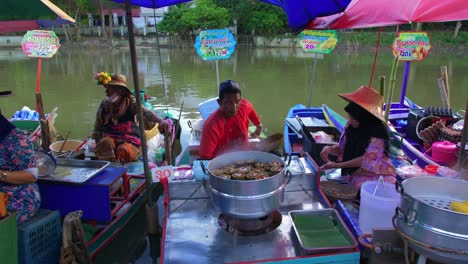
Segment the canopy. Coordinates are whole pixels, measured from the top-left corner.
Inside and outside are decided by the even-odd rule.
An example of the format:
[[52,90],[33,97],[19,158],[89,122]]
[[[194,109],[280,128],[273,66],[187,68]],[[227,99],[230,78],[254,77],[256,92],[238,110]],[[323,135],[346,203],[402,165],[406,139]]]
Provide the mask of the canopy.
[[76,22],[75,20],[68,15],[54,4],[48,0],[2,0],[0,12],[0,34],[38,29],[39,28],[44,28]]
[[396,25],[421,22],[442,22],[464,20],[468,19],[468,0],[371,0],[352,0],[344,12],[337,14],[324,17],[320,17],[312,20],[306,28],[311,29],[341,29],[377,27]]
[[[278,6],[278,7],[282,8],[287,15],[289,25],[293,31],[301,30],[311,21],[317,17],[327,16],[341,12],[343,12],[351,1],[352,0],[319,0],[321,1],[313,0],[260,0],[260,1]],[[131,0],[131,4],[133,5],[151,8],[158,8],[191,1],[189,0]],[[112,0],[115,2],[125,2],[125,0]]]

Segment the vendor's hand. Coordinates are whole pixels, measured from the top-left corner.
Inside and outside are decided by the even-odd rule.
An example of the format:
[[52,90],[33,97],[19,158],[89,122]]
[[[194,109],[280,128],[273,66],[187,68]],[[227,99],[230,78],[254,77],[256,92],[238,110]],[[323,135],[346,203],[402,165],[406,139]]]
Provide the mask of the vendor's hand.
[[257,126],[255,131],[252,133],[250,135],[251,138],[256,138],[260,137],[260,135],[262,130],[262,126],[260,125],[258,126]]
[[319,168],[322,170],[332,169],[335,168],[339,168],[338,163],[334,162],[328,162],[324,164]]
[[330,162],[329,157],[331,150],[330,146],[325,146],[320,153],[320,157],[321,157],[323,161],[327,163]]
[[164,131],[169,131],[169,124],[166,122],[162,121],[161,123],[160,121],[158,128],[161,134],[163,134],[166,132]]

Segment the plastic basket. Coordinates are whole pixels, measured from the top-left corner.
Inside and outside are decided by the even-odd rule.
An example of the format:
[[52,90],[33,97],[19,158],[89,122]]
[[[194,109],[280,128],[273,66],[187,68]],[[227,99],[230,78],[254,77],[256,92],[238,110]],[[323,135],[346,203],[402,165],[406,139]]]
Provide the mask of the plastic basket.
[[61,237],[61,220],[59,211],[53,211],[42,209],[40,209],[35,216],[28,221],[18,226],[19,256],[19,263],[58,263],[60,257]]

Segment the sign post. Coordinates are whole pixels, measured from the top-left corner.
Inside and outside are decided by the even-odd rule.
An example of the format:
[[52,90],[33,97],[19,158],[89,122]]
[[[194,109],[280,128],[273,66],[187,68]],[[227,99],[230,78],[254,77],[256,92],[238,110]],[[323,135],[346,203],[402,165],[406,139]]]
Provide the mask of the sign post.
[[219,71],[218,60],[223,59],[229,59],[234,52],[235,48],[236,42],[231,32],[227,29],[214,29],[210,30],[205,30],[200,32],[196,39],[194,47],[197,51],[198,55],[204,60],[216,60],[216,73],[217,87],[219,84]]
[[[400,106],[404,106],[404,103],[410,66],[410,62],[415,61],[422,61],[428,55],[431,48],[431,42],[427,32],[409,31],[407,32],[399,32],[392,43],[391,49],[394,56],[394,60],[392,66],[389,83],[390,89],[387,98],[386,105],[389,106],[391,105],[396,79],[396,72],[399,61],[405,61],[405,67],[401,94],[400,99]],[[385,118],[388,119],[390,107],[386,107],[385,112]]]
[[308,105],[308,109],[310,109],[311,105],[312,94],[315,76],[316,70],[317,57],[317,53],[325,54],[329,54],[335,47],[338,41],[337,34],[335,30],[303,30],[298,36],[298,40],[300,44],[304,51],[310,53],[314,53],[314,62],[312,74],[311,85],[310,89]]
[[37,76],[36,85],[36,110],[39,114],[41,122],[41,129],[42,147],[46,150],[48,149],[50,144],[49,127],[45,117],[45,115],[40,86],[42,63],[42,58],[52,58],[56,53],[60,46],[59,39],[53,31],[37,30],[28,31],[24,36],[21,43],[23,52],[27,57],[38,58]]

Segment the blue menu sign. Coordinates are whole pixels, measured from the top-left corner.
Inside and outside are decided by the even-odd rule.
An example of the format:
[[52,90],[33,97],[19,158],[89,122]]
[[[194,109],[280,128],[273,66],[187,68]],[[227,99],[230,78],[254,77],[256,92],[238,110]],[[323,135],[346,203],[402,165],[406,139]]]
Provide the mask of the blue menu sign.
[[236,42],[231,32],[227,29],[215,29],[213,30],[204,30],[197,36],[196,41],[194,46],[197,51],[198,55],[204,60],[211,60],[228,59],[233,53],[235,48]]

